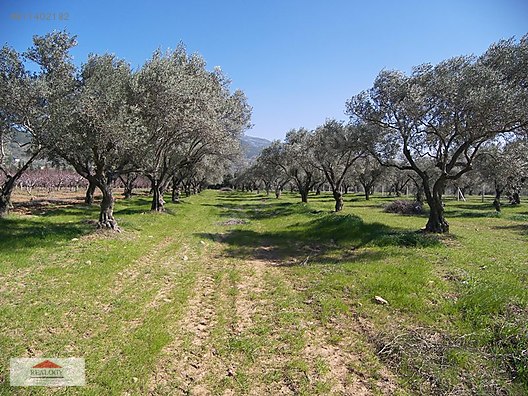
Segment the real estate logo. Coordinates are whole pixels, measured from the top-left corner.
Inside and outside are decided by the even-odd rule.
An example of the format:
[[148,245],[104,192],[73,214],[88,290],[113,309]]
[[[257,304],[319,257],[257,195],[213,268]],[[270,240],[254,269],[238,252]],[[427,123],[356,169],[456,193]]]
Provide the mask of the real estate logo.
[[83,358],[12,358],[10,361],[10,386],[85,386],[85,363]]
[[30,378],[47,379],[64,379],[64,374],[62,366],[59,365],[49,360],[45,360],[40,363],[34,365],[30,371]]

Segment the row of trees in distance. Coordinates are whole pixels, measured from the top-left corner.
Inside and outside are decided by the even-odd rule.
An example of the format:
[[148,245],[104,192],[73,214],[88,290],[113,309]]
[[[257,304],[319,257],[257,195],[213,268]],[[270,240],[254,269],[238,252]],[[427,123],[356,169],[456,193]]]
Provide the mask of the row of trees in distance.
[[[284,142],[275,141],[265,149],[253,164],[243,167],[228,183],[243,190],[265,190],[268,195],[273,189],[278,199],[285,188],[300,192],[302,202],[308,202],[308,191],[313,191],[318,195],[322,191],[332,191],[331,187],[321,169],[311,162],[302,162],[294,155],[294,151],[306,153],[303,158],[309,159],[314,142],[306,138],[305,145],[295,147],[299,142],[294,136],[301,132],[307,134],[308,130],[289,130]],[[520,204],[520,195],[528,179],[528,142],[521,138],[500,145],[491,144],[476,158],[472,171],[448,183],[445,190],[450,191],[461,199],[466,195],[494,193],[494,205],[497,211],[501,211],[501,198],[506,194],[511,204]],[[368,152],[364,157],[357,160],[345,175],[342,184],[341,193],[363,191],[367,201],[377,188],[379,192],[397,196],[413,192],[416,201],[423,203],[425,197],[422,184],[414,172],[408,170],[404,171],[394,168],[383,166]]]
[[[152,196],[152,210],[163,210],[163,192],[171,184],[176,198],[182,185],[204,185],[217,181],[232,168],[232,160],[238,155],[240,136],[249,125],[251,110],[242,91],[229,91],[230,83],[218,67],[209,72],[201,56],[187,54],[183,46],[168,52],[157,51],[137,71],[111,54],[93,55],[79,68],[73,64],[70,53],[76,39],[64,32],[55,32],[44,36],[36,36],[32,47],[22,54],[5,45],[0,52],[0,140],[2,149],[0,153],[0,214],[6,214],[14,186],[35,160],[44,158],[56,164],[66,163],[88,182],[87,202],[97,187],[102,193],[99,226],[118,229],[113,214],[113,183],[119,178],[125,186],[138,174],[149,179]],[[462,56],[448,59],[436,65],[425,64],[415,67],[410,74],[387,70],[380,72],[371,88],[352,97],[346,103],[347,122],[330,119],[314,130],[300,129],[289,131],[284,142],[275,142],[263,152],[253,165],[238,174],[237,183],[257,179],[279,194],[286,184],[292,183],[306,203],[309,191],[324,183],[332,190],[336,212],[343,209],[343,190],[354,182],[362,184],[367,196],[381,176],[390,173],[395,180],[412,180],[418,199],[424,198],[430,208],[426,231],[447,233],[449,225],[444,216],[442,197],[448,184],[459,183],[477,173],[494,186],[497,208],[501,193],[508,190],[516,201],[527,173],[528,77],[528,35],[518,40],[504,40],[494,44],[481,56]],[[5,164],[4,144],[23,135],[30,159],[17,169]],[[38,72],[30,72],[26,65],[32,62],[38,66]]]
[[[232,159],[238,155],[240,136],[249,125],[251,109],[242,90],[230,91],[230,82],[218,67],[208,71],[202,57],[196,54],[188,55],[182,44],[172,51],[155,51],[151,58],[137,70],[132,70],[128,63],[112,54],[92,55],[79,68],[74,64],[70,52],[76,44],[76,38],[65,32],[55,32],[42,36],[35,36],[32,47],[22,54],[7,45],[0,50],[0,140],[1,144],[0,171],[3,181],[0,187],[0,216],[9,211],[11,194],[18,181],[35,160],[44,158],[56,164],[67,164],[88,182],[87,200],[96,187],[103,193],[98,226],[119,230],[113,214],[114,199],[112,188],[115,179],[132,174],[140,174],[149,179],[153,195],[152,210],[163,210],[163,192],[171,183],[176,195],[184,181],[220,177],[229,167]],[[29,159],[21,167],[9,167],[3,146],[19,136],[24,136]]]
[[331,119],[311,132],[303,128],[289,131],[284,142],[277,141],[264,150],[254,165],[238,176],[240,183],[256,177],[279,192],[288,182],[294,182],[303,202],[307,201],[308,192],[323,181],[330,186],[335,202],[335,211],[343,209],[343,185],[355,180],[362,184],[367,194],[386,169],[391,169],[412,180],[419,195],[424,197],[429,207],[429,216],[425,231],[439,233],[448,232],[449,225],[445,218],[442,198],[447,186],[479,171],[480,175],[494,184],[497,205],[503,191],[508,190],[518,202],[521,187],[528,175],[528,35],[518,40],[504,40],[494,44],[481,56],[461,56],[445,60],[437,65],[425,64],[415,67],[409,75],[396,71],[385,70],[379,73],[371,88],[352,97],[346,103],[347,123]]

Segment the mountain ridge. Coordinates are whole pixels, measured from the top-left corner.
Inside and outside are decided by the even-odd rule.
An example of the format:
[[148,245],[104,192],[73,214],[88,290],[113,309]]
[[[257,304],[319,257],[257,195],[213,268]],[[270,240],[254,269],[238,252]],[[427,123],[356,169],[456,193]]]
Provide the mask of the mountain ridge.
[[264,148],[268,147],[271,143],[271,141],[267,139],[248,135],[243,135],[241,138],[241,146],[244,153],[247,159],[252,159],[257,157]]
[[[248,135],[243,135],[241,138],[241,145],[244,156],[248,159],[253,159],[257,157],[263,149],[271,144],[271,141],[267,139]],[[5,147],[8,160],[8,163],[12,163],[15,159],[18,160],[26,161],[28,157],[26,150],[13,142],[8,142]],[[24,143],[30,140],[25,138],[19,133],[16,140],[21,141]]]

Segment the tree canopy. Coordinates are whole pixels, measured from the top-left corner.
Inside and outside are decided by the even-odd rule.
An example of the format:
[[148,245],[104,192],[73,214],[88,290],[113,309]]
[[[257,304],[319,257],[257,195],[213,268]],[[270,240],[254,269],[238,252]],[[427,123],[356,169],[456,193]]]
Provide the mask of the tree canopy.
[[[6,213],[14,183],[39,154],[51,160],[66,162],[90,182],[86,202],[96,186],[103,194],[99,219],[99,227],[119,229],[113,214],[114,199],[112,189],[113,183],[119,178],[130,173],[145,175],[151,182],[153,197],[152,210],[163,210],[162,194],[171,180],[177,189],[182,183],[196,186],[209,178],[198,167],[219,170],[226,170],[227,164],[238,157],[240,136],[249,125],[251,109],[242,90],[230,92],[230,82],[220,69],[207,70],[205,61],[198,54],[188,55],[184,46],[180,44],[175,51],[162,52],[158,50],[139,70],[133,71],[127,62],[111,54],[91,55],[80,68],[73,64],[69,51],[76,43],[76,39],[65,32],[56,32],[41,36],[35,36],[33,46],[23,55],[5,46],[0,53],[0,70],[2,82],[0,89],[0,139],[2,143],[1,171],[5,176],[0,197],[0,213]],[[18,135],[21,131],[32,154],[29,161],[13,175],[4,163],[4,142]],[[30,61],[39,67],[38,73],[28,73],[25,64]]]
[[[472,170],[474,161],[481,147],[490,141],[508,133],[519,133],[525,129],[528,121],[526,109],[528,94],[525,77],[528,72],[526,36],[518,44],[511,40],[498,43],[480,57],[462,56],[449,59],[435,65],[426,64],[415,67],[410,76],[398,71],[382,71],[376,79],[372,88],[353,97],[346,103],[347,113],[352,119],[366,123],[374,137],[370,150],[384,165],[414,171],[421,178],[426,198],[430,208],[430,216],[425,230],[436,232],[447,232],[449,226],[443,215],[442,196],[447,182],[458,178]],[[431,178],[431,171],[419,163],[421,158],[431,158],[437,171],[435,177]]]

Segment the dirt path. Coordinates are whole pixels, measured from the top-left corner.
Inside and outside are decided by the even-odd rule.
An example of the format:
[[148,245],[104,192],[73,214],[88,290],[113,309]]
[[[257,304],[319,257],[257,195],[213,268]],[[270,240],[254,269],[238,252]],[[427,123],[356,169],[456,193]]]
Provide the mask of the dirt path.
[[[270,255],[258,255],[264,259],[252,260],[235,259],[222,256],[220,242],[211,242],[205,260],[197,270],[195,286],[182,318],[173,326],[174,341],[165,347],[149,382],[148,391],[151,395],[267,394],[282,395],[301,394],[367,395],[374,394],[393,395],[397,387],[394,379],[388,370],[375,364],[368,373],[364,369],[365,347],[357,343],[359,328],[350,318],[329,324],[339,328],[339,342],[331,338],[336,329],[315,321],[310,311],[314,308],[304,303],[303,288],[293,284],[286,276]],[[374,359],[369,355],[368,364]]]
[[215,357],[215,351],[210,342],[211,331],[216,323],[216,314],[214,301],[217,290],[219,286],[212,277],[213,267],[207,264],[198,274],[194,287],[194,294],[189,301],[184,316],[172,330],[176,336],[173,342],[165,348],[148,385],[149,394],[182,394],[205,395],[209,393],[203,383],[204,377],[208,374],[221,370],[222,362]]

